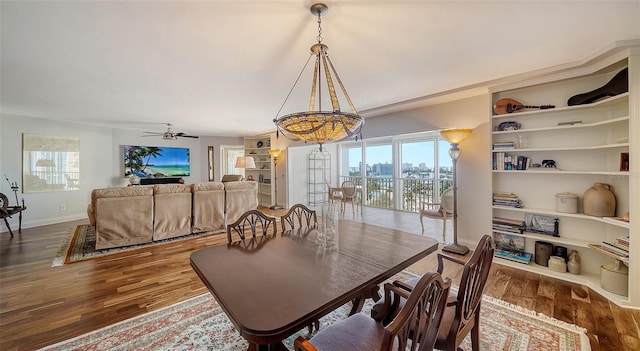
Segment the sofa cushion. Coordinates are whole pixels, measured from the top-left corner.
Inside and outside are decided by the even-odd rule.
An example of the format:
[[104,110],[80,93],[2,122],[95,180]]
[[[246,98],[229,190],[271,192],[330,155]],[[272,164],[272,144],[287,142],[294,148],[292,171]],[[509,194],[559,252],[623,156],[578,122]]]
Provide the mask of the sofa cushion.
[[191,190],[193,194],[193,233],[197,232],[221,230],[225,228],[224,215],[224,201],[225,197],[224,184],[220,182],[205,182],[201,183],[196,183],[191,185]]
[[235,222],[245,212],[249,210],[257,209],[258,203],[257,195],[258,193],[258,186],[257,182],[251,181],[240,181],[236,182],[229,182],[225,183],[225,217],[226,225]]
[[154,228],[153,239],[154,241],[176,237],[191,234],[192,200],[191,189],[190,185],[178,184],[153,185],[154,197]]

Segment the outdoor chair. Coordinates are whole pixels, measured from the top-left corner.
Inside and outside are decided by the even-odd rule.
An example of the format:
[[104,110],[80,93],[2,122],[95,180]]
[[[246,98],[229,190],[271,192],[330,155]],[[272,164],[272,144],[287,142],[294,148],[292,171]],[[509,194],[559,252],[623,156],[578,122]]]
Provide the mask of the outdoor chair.
[[227,230],[228,244],[237,241],[232,239],[232,231],[236,233],[240,238],[240,240],[244,240],[246,238],[245,231],[250,229],[252,238],[256,238],[259,235],[268,235],[272,225],[271,234],[276,235],[277,231],[277,222],[275,217],[271,217],[258,210],[249,210],[241,215],[234,223],[227,225]]
[[426,217],[434,219],[442,219],[443,223],[442,227],[443,229],[442,234],[443,238],[443,242],[446,242],[446,223],[447,219],[453,219],[453,189],[449,188],[442,193],[440,203],[435,203],[423,202],[423,206],[420,212],[420,220],[423,234],[424,232],[424,227],[423,218]]
[[327,181],[324,182],[327,184],[328,194],[328,201],[331,203],[335,201],[341,201],[342,199],[342,193],[340,189],[332,187],[330,183]]
[[357,313],[326,328],[308,340],[303,337],[298,337],[293,344],[296,351],[335,350],[355,351],[390,350],[412,350],[429,351],[433,349],[439,325],[441,321],[451,282],[449,278],[443,280],[439,273],[428,272],[409,290],[402,284],[388,283],[384,284],[386,308],[390,312],[398,308],[400,299],[406,301],[390,323],[386,326],[362,313]]
[[316,211],[309,208],[302,204],[294,204],[285,215],[281,216],[281,228],[283,233],[287,228],[286,223],[288,223],[288,227],[292,230],[296,228],[309,227],[317,225],[317,218]]
[[355,216],[355,203],[357,194],[356,193],[356,186],[353,182],[349,181],[343,182],[341,187],[342,191],[342,201],[341,212],[343,216],[345,212],[346,203],[351,203],[353,216]]

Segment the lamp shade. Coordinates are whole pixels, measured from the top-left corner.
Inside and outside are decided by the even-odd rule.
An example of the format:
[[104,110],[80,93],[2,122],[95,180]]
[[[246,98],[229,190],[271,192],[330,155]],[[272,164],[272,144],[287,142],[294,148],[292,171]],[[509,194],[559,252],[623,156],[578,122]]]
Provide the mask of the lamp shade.
[[282,151],[283,150],[277,149],[270,149],[269,152],[270,156],[274,158],[275,158],[279,157]]
[[235,168],[255,168],[255,161],[253,157],[244,156],[242,157],[237,157],[236,161]]
[[472,129],[449,129],[445,130],[440,131],[441,138],[442,137],[452,144],[458,144],[468,137],[472,132]]

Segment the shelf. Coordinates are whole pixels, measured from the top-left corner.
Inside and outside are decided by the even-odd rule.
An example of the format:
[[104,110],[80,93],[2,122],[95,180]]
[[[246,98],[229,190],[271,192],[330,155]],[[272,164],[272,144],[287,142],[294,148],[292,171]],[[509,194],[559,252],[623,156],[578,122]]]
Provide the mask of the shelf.
[[514,134],[531,132],[550,131],[561,131],[569,129],[575,129],[597,127],[606,126],[604,125],[620,123],[629,121],[629,116],[625,116],[601,121],[592,123],[583,123],[571,125],[566,125],[546,127],[525,129],[512,130],[508,131],[494,131],[491,133],[495,135]]
[[553,271],[543,266],[538,265],[533,262],[526,264],[516,262],[497,257],[494,257],[493,262],[505,266],[523,270],[566,281],[587,286],[619,306],[625,307],[625,306],[629,305],[629,298],[625,296],[615,294],[603,289],[600,285],[600,278],[598,274],[587,273],[583,273],[579,275],[575,275],[567,272],[563,273]]
[[558,112],[575,111],[577,112],[581,110],[590,109],[596,107],[602,107],[614,105],[620,103],[628,102],[629,94],[628,92],[588,104],[546,109],[537,110],[514,112],[514,113],[498,115],[492,115],[492,119],[512,119],[516,117],[532,117],[536,116],[553,114]]
[[546,215],[550,215],[560,217],[572,218],[585,219],[605,223],[619,227],[629,229],[630,227],[629,223],[622,220],[616,220],[617,217],[599,217],[591,216],[580,213],[569,213],[559,212],[552,210],[547,209],[531,208],[517,208],[506,206],[493,205],[492,208],[502,210],[525,213],[532,213]]
[[629,147],[629,143],[616,143],[612,144],[608,144],[587,146],[560,147],[550,148],[536,148],[504,149],[493,149],[492,152],[506,152],[504,153],[513,152],[519,152],[517,153],[526,152],[530,152],[553,151],[574,151],[585,150],[589,151],[603,149],[620,148]]
[[544,241],[571,246],[587,248],[596,243],[589,241],[582,240],[578,239],[568,238],[560,236],[561,237],[555,237],[551,235],[547,235],[528,232],[525,232],[521,234],[506,231],[502,231],[493,229],[492,231],[498,233],[511,235],[533,239],[539,241]]
[[629,176],[629,172],[615,171],[576,171],[566,170],[550,169],[540,168],[539,170],[531,168],[527,170],[491,170],[495,173],[503,173],[526,174],[552,174],[575,175],[596,175],[619,176]]

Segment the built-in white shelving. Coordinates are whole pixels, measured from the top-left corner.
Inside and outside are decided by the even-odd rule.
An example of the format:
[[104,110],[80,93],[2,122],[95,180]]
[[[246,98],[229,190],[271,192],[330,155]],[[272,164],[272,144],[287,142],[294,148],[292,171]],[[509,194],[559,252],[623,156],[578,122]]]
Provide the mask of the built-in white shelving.
[[[497,263],[587,286],[619,305],[640,308],[639,266],[633,259],[638,253],[638,238],[630,233],[638,233],[638,225],[620,218],[633,207],[637,200],[630,196],[631,189],[640,190],[640,185],[632,170],[622,167],[622,159],[640,151],[636,133],[630,130],[640,127],[637,114],[640,109],[636,89],[612,96],[603,96],[595,102],[568,106],[567,101],[570,97],[605,86],[617,73],[626,68],[631,76],[640,72],[640,49],[635,46],[627,50],[614,50],[609,54],[603,54],[572,69],[565,69],[526,81],[516,82],[491,89],[491,107],[492,187],[494,192],[516,194],[522,203],[522,208],[492,205],[493,217],[524,220],[527,213],[559,218],[559,236],[548,235],[525,231],[521,233],[497,230],[493,233],[512,235],[525,242],[525,251],[535,254],[535,242],[542,241],[578,251],[583,263],[582,274],[558,273],[534,262],[524,264],[496,257]],[[616,196],[616,217],[600,217],[582,214],[582,194],[595,183],[610,184]],[[609,292],[600,283],[601,266],[613,259],[620,260],[629,266],[629,294],[620,295]],[[520,110],[512,113],[498,114],[494,112],[494,107],[500,99],[515,99],[525,105],[554,105],[554,108]],[[611,241],[626,235],[631,236],[630,258],[617,256],[599,247],[602,241]],[[569,192],[579,196],[578,213],[556,212],[556,193]],[[541,164],[547,160],[555,161],[557,168],[502,169],[500,161],[507,159],[529,159],[530,164]],[[508,142],[513,142],[513,148],[505,148]]]

